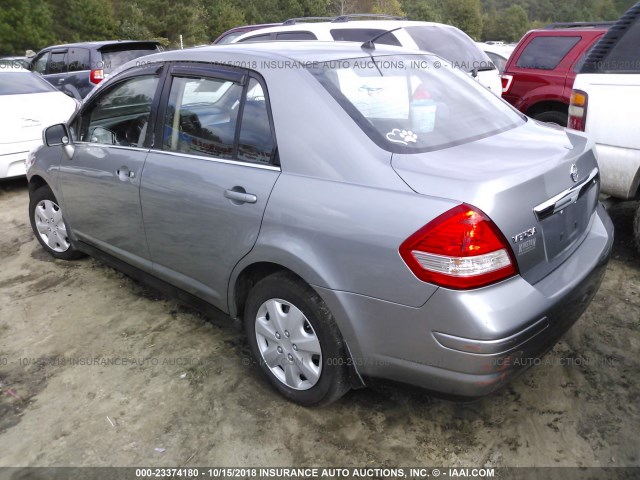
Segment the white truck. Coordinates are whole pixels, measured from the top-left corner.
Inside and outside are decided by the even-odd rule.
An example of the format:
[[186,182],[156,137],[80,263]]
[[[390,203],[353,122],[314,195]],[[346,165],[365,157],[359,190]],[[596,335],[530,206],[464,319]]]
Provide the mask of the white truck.
[[[569,112],[569,128],[585,131],[595,140],[601,179],[601,192],[615,199],[630,200],[640,198],[640,3],[637,3],[621,17],[590,51],[574,82]],[[636,245],[640,250],[640,206],[635,217],[634,230]]]

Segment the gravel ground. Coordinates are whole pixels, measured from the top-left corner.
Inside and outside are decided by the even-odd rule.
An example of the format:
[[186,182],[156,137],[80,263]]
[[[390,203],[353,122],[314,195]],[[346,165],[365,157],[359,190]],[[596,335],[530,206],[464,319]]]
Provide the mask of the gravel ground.
[[[26,181],[0,182],[0,446],[0,466],[164,466],[205,465],[228,466],[409,466],[414,465],[477,466],[640,466],[640,334],[640,257],[632,247],[631,232],[635,203],[616,205],[611,212],[616,228],[615,250],[602,287],[588,311],[541,362],[497,394],[472,403],[458,403],[436,398],[421,390],[381,383],[349,394],[338,403],[324,409],[303,409],[279,398],[249,359],[242,333],[225,324],[225,317],[211,320],[160,295],[91,258],[67,263],[47,256],[33,237],[28,221]],[[117,358],[128,364],[102,364]]]

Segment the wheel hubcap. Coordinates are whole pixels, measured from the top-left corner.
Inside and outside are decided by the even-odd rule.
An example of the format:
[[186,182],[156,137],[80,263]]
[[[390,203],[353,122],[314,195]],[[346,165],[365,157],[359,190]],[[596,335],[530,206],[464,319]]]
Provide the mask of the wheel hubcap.
[[270,299],[263,303],[258,310],[255,323],[256,338],[259,350],[264,362],[279,381],[291,388],[297,390],[306,390],[313,387],[319,380],[322,368],[322,355],[320,343],[313,328],[302,311],[289,302],[279,299]]
[[48,200],[43,200],[36,205],[35,212],[35,224],[40,237],[49,248],[58,253],[62,253],[68,250],[70,246],[67,234],[66,226],[62,217],[62,213],[59,207],[55,202]]

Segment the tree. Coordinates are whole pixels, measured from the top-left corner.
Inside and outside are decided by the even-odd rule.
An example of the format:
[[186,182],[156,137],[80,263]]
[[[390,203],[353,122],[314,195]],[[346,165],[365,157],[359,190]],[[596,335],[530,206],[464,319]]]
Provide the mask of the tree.
[[482,33],[482,23],[481,6],[479,0],[448,0],[444,3],[443,12],[443,17],[444,23],[450,24],[459,28],[472,37],[478,39]]
[[530,24],[526,12],[523,7],[517,5],[513,5],[498,14],[496,30],[492,33],[496,36],[493,38],[487,38],[494,40],[502,40],[512,42],[517,42],[529,28]]
[[402,6],[398,0],[375,0],[371,12],[375,14],[384,14],[398,16],[403,16]]
[[54,20],[53,30],[59,42],[66,43],[84,41],[114,39],[118,37],[118,24],[114,16],[114,10],[111,3],[100,0],[64,0],[57,2],[51,2],[57,12],[66,12]]
[[442,9],[440,4],[433,0],[403,0],[402,4],[402,8],[409,20],[424,21],[442,22]]
[[28,48],[37,51],[56,41],[52,28],[53,24],[51,11],[49,5],[38,0],[3,0],[0,9],[0,54],[7,55],[23,55]]

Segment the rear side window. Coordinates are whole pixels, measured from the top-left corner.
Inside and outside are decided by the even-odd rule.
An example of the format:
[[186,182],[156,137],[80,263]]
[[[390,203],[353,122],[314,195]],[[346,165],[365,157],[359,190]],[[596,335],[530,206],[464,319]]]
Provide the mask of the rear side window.
[[271,161],[275,148],[266,98],[261,84],[252,77],[245,93],[245,87],[231,80],[203,77],[190,77],[174,76],[162,129],[162,148],[167,151],[208,156],[219,159],[232,159],[249,162],[267,164]]
[[51,54],[49,63],[47,71],[48,74],[58,74],[67,72],[66,52],[52,52]]
[[14,95],[51,92],[56,90],[47,82],[37,75],[30,72],[21,71],[23,72],[4,72],[0,73],[0,95]]
[[[103,69],[105,73],[109,73],[124,64],[135,59],[158,52],[158,47],[150,45],[148,48],[143,48],[112,50],[114,49],[104,48],[101,50],[102,56]],[[99,64],[96,68],[100,68]]]
[[[344,41],[365,42],[370,40],[373,38],[386,32],[384,29],[363,29],[354,28],[352,29],[333,29],[330,31],[332,38],[336,41]],[[397,38],[393,33],[388,33],[378,38],[374,43],[397,46],[401,46],[401,44]]]
[[479,71],[492,70],[495,68],[484,52],[476,45],[472,39],[460,30],[452,27],[430,26],[412,26],[405,29],[415,42],[420,50],[427,52],[434,53],[451,62],[453,67],[469,72],[475,69]]
[[282,32],[277,34],[276,37],[277,40],[317,40],[317,37],[312,33],[308,31],[297,31],[295,32]]
[[581,37],[576,37],[558,36],[554,37],[546,36],[542,36],[532,39],[522,52],[515,65],[520,68],[532,69],[551,70],[555,69],[571,49],[580,41]]
[[68,49],[68,55],[67,59],[68,63],[68,71],[71,72],[89,70],[91,69],[90,62],[90,50],[83,48],[74,48],[76,47]]
[[379,146],[387,151],[401,153],[417,153],[437,150],[487,137],[520,125],[524,119],[505,103],[479,84],[457,70],[428,68],[438,57],[418,55],[368,57],[350,60],[340,60],[338,69],[328,63],[309,70],[365,133]]

